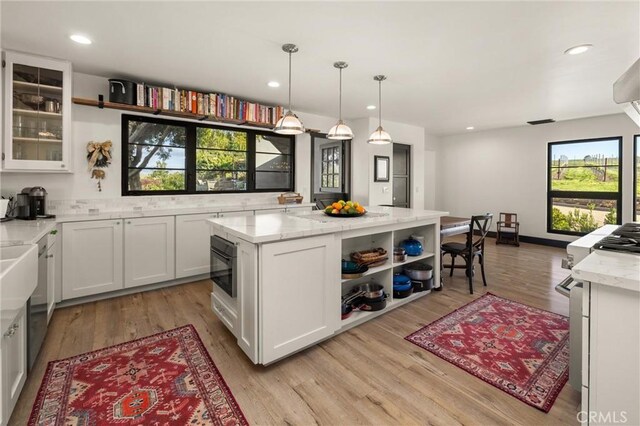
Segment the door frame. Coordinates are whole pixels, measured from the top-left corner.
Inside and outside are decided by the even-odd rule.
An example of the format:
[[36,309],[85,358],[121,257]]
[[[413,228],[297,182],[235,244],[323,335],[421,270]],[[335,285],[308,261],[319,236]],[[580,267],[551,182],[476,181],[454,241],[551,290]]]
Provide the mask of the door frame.
[[[351,190],[351,140],[345,140],[341,141],[337,140],[335,142],[342,143],[341,177],[342,192],[337,192],[334,194],[342,194],[342,197],[349,198]],[[315,195],[319,192],[315,190],[315,156],[316,138],[327,139],[327,133],[311,132],[310,155],[310,197],[313,202],[315,202]],[[327,194],[331,194],[328,191]]]
[[[407,208],[411,208],[413,199],[412,194],[412,145],[408,144],[399,143],[393,142],[392,155],[396,147],[403,149],[407,152]],[[395,166],[392,173],[392,204],[395,204],[395,200],[393,200],[393,179],[395,179]]]

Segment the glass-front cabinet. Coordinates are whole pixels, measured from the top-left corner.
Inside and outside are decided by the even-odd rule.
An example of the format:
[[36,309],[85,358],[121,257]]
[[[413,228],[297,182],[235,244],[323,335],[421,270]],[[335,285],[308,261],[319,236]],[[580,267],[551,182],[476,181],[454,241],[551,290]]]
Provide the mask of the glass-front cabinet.
[[68,62],[8,51],[3,53],[4,63],[4,129],[3,170],[52,171],[70,171],[71,119],[71,64]]

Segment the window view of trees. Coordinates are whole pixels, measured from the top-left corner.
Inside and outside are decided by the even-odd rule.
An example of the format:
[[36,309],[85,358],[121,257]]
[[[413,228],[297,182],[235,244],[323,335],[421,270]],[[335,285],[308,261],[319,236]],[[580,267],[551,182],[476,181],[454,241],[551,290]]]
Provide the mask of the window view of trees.
[[231,131],[209,128],[198,128],[196,143],[196,191],[230,191],[247,190],[247,134],[243,132]]
[[613,138],[604,140],[549,143],[549,184],[550,232],[581,234],[590,232],[605,224],[619,223],[618,205],[621,201],[620,180],[621,171],[620,160],[621,138]]
[[186,189],[185,178],[185,155],[186,131],[184,127],[134,121],[129,121],[128,132],[129,137],[128,156],[128,184],[129,190],[138,191],[155,191],[182,190]]
[[177,193],[277,191],[292,191],[294,187],[294,137],[269,134],[264,131],[222,128],[197,123],[123,115],[123,127],[126,131],[123,137],[123,152],[127,152],[127,159],[123,165],[123,174],[127,180],[123,185],[123,196],[149,193]]

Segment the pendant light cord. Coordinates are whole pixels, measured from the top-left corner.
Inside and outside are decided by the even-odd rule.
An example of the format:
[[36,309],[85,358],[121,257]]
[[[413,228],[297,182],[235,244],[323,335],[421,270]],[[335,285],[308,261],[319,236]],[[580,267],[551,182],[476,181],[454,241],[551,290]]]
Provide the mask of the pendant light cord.
[[292,53],[293,52],[289,51],[289,88],[288,92],[289,102],[289,106],[288,108],[290,112],[291,110],[291,67],[292,57]]
[[339,121],[342,121],[342,110],[341,106],[342,90],[342,68],[340,68],[339,71],[340,75],[339,80]]
[[379,103],[378,107],[379,113],[379,127],[381,127],[381,104],[382,106],[381,99],[381,84],[382,80],[379,80]]

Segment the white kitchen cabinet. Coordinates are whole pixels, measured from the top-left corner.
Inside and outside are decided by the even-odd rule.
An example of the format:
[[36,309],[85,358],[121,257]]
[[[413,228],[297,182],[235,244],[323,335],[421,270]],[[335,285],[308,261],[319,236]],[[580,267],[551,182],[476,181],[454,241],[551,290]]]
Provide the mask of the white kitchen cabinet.
[[206,219],[218,217],[216,213],[210,213],[208,214],[202,214],[182,215],[176,216],[175,228],[176,244],[175,250],[176,262],[176,278],[183,278],[208,273],[210,268],[210,227]]
[[47,322],[49,322],[55,308],[56,274],[57,273],[56,268],[57,261],[59,254],[59,244],[56,244],[57,238],[57,229],[53,229],[48,235],[47,250],[46,257],[47,255]]
[[4,126],[3,169],[7,170],[48,172],[57,171],[71,171],[71,96],[72,88],[71,79],[72,71],[70,62],[35,56],[16,52],[6,51],[4,57],[6,65],[4,69]]
[[236,329],[236,335],[238,344],[245,353],[254,363],[258,363],[258,313],[256,308],[258,305],[258,250],[256,245],[240,240],[237,241],[238,278],[237,314],[239,319]]
[[251,216],[254,211],[234,211],[232,212],[211,213],[205,214],[181,215],[176,216],[175,228],[176,248],[175,246],[176,268],[176,278],[182,278],[209,273],[210,265],[210,241],[211,231],[207,219],[218,217]]
[[125,274],[124,287],[128,288],[171,280],[175,278],[175,220],[173,216],[125,219],[124,238],[124,268]]
[[260,325],[262,340],[262,363],[267,364],[332,335],[340,326],[340,267],[340,242],[334,234],[319,236],[260,245],[259,292],[259,307],[262,320]]
[[122,220],[102,220],[95,221],[64,223],[62,227],[62,247],[63,251],[62,272],[63,281],[62,288],[62,300],[70,299],[123,289],[123,227]]
[[1,330],[0,359],[0,387],[1,385],[0,396],[1,402],[0,421],[1,425],[7,424],[13,410],[24,385],[27,374],[27,335],[26,312],[26,305],[19,312],[17,316],[6,329]]

